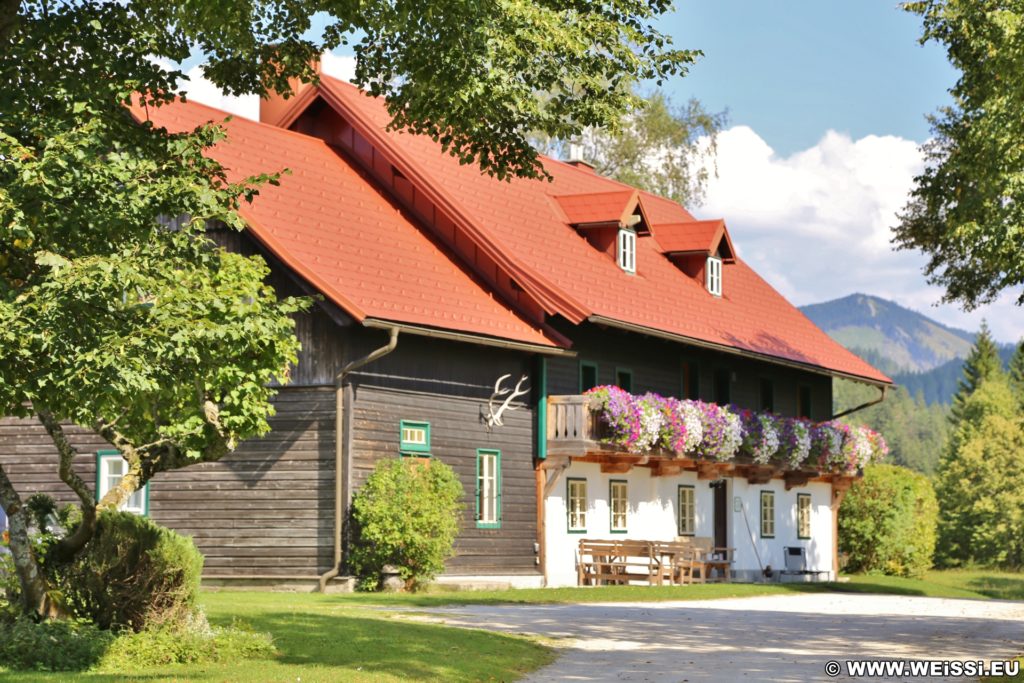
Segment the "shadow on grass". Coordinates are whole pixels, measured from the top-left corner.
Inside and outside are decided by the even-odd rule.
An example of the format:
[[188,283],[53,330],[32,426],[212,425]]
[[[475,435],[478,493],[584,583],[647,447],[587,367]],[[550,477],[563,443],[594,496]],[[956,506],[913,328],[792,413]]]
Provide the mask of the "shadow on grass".
[[1024,575],[1019,577],[987,576],[983,575],[969,580],[966,588],[995,599],[1024,601]]
[[440,680],[489,679],[508,680],[514,674],[522,674],[552,660],[553,655],[548,648],[521,637],[484,631],[462,630],[455,632],[448,626],[388,618],[365,617],[356,615],[326,615],[311,613],[264,612],[250,615],[246,619],[256,630],[273,632],[279,654],[275,659],[277,663],[359,670],[365,674],[381,673],[401,678]]

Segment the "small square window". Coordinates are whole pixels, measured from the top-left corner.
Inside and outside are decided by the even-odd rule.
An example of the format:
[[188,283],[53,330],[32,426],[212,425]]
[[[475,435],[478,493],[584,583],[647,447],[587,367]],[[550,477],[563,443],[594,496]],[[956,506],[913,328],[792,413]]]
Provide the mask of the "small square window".
[[631,273],[636,273],[636,233],[630,230],[621,229],[618,233],[617,245],[618,265],[625,271]]
[[[98,503],[111,489],[116,487],[128,471],[128,464],[118,451],[111,450],[97,451],[97,475],[96,498]],[[148,483],[131,494],[126,502],[122,505],[121,510],[145,517],[148,513],[148,502],[149,495]]]
[[715,296],[722,296],[722,260],[716,257],[708,257],[706,264],[706,286],[708,291]]
[[418,422],[401,420],[400,425],[400,452],[404,454],[429,454],[430,450],[430,424],[427,422]]

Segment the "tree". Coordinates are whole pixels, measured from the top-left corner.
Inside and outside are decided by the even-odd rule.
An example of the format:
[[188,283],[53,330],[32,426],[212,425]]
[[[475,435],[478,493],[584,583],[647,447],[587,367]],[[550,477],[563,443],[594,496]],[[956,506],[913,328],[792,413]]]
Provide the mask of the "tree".
[[[289,317],[301,304],[278,300],[263,284],[265,264],[216,249],[203,236],[210,223],[241,230],[238,202],[251,200],[274,174],[228,183],[224,170],[203,154],[223,134],[214,126],[176,135],[134,121],[126,105],[158,107],[175,98],[180,72],[161,65],[186,59],[194,46],[208,57],[207,77],[230,93],[289,91],[289,78],[315,79],[312,61],[323,51],[354,39],[358,84],[387,99],[393,126],[432,136],[453,154],[499,177],[543,175],[524,131],[537,130],[568,138],[589,126],[617,123],[619,113],[636,102],[631,83],[680,73],[699,53],[674,49],[650,23],[669,8],[667,0],[628,0],[604,5],[518,0],[496,3],[277,3],[236,0],[215,3],[141,0],[127,2],[0,0],[0,406],[6,414],[35,415],[43,421],[61,455],[54,467],[82,501],[83,524],[53,550],[57,560],[80,553],[94,530],[96,509],[115,507],[156,472],[223,457],[241,439],[266,430],[272,378],[282,379],[297,349]],[[60,426],[66,420],[93,427],[119,448],[129,463],[129,473],[98,505],[71,466],[73,453]],[[24,504],[0,468],[0,501],[10,517],[11,543],[26,610],[44,616],[60,613],[28,541]],[[320,40],[306,37],[314,12],[332,16]]]
[[962,373],[962,377],[958,383],[957,393],[954,395],[950,418],[954,425],[962,419],[965,402],[983,381],[1002,374],[1002,362],[998,354],[998,350],[985,322],[983,322],[972,348],[964,362]]
[[1022,410],[1024,410],[1024,338],[1019,343],[1015,351],[1008,364],[1008,374],[1011,386],[1015,393]]
[[1024,423],[1005,377],[997,375],[983,381],[963,403],[963,415],[941,464],[937,486],[940,508],[938,558],[940,563],[947,566],[978,564],[1020,567],[1024,562],[1024,463],[1019,455],[1024,451]]
[[931,481],[924,475],[899,466],[878,464],[866,468],[863,479],[855,483],[844,499],[839,512],[839,539],[841,551],[848,553],[847,570],[860,572],[878,572],[899,576],[919,576],[932,567],[935,548],[938,505]]
[[[1024,135],[1024,11],[1019,2],[1000,0],[923,0],[903,3],[904,8],[923,17],[923,42],[933,40],[945,46],[950,61],[961,75],[950,91],[954,102],[930,118],[934,137],[923,147],[927,167],[915,180],[915,186],[895,233],[894,241],[901,249],[918,249],[929,255],[926,270],[930,282],[945,287],[945,301],[959,302],[969,309],[992,301],[1004,289],[1024,286],[1024,185],[1019,181],[1024,171],[1024,150],[1019,143]],[[1017,305],[1024,304],[1024,290],[1017,296]]]
[[[627,113],[616,128],[608,130],[589,130],[578,139],[584,159],[600,174],[674,200],[685,205],[698,205],[702,202],[708,175],[707,162],[715,157],[717,136],[726,121],[726,113],[709,113],[697,99],[691,99],[683,106],[675,106],[664,93],[656,91],[643,100],[642,106]],[[533,142],[545,153],[568,159],[571,143],[536,135]]]

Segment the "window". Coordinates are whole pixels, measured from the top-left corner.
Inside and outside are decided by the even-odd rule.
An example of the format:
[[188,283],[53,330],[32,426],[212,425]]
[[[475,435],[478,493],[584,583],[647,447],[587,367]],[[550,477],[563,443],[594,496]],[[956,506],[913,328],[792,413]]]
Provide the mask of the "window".
[[627,529],[628,499],[628,485],[626,481],[622,480],[611,480],[609,492],[610,510],[610,529],[612,533],[625,533]]
[[501,456],[500,451],[493,450],[477,449],[476,519],[478,528],[500,528],[501,522]]
[[586,361],[580,361],[580,391],[581,393],[598,386],[598,364]]
[[774,412],[774,397],[775,389],[773,380],[765,378],[760,379],[760,385],[759,389],[760,393],[760,409],[763,411]]
[[683,485],[678,486],[678,506],[677,510],[678,518],[678,534],[682,536],[691,536],[695,534],[695,490],[693,486]]
[[627,369],[617,368],[616,371],[616,386],[617,386],[627,392],[633,392],[633,375],[632,371]]
[[798,417],[810,418],[812,410],[811,405],[811,390],[809,386],[802,385],[798,389]]
[[775,495],[773,491],[761,491],[760,497],[761,521],[761,538],[774,538],[775,534]]
[[630,230],[621,229],[618,233],[617,245],[618,265],[625,271],[631,273],[636,273],[636,233]]
[[731,403],[731,381],[732,373],[728,370],[716,370],[714,377],[714,402],[723,406]]
[[682,390],[682,396],[688,399],[695,400],[700,399],[700,379],[699,366],[696,362],[686,361],[683,363]]
[[587,483],[586,479],[570,478],[567,481],[567,502],[568,532],[573,533],[586,533],[587,497]]
[[[128,464],[118,451],[106,450],[97,452],[97,474],[96,501],[101,500],[111,488],[116,487],[128,470]],[[121,509],[131,513],[144,516],[148,514],[148,483],[133,493]]]
[[706,286],[708,291],[715,296],[722,296],[722,260],[716,257],[708,257],[706,264]]
[[400,423],[400,453],[404,455],[413,454],[429,454],[430,450],[430,424],[427,422],[418,422],[402,420]]
[[811,535],[811,494],[797,494],[797,535],[799,539],[809,539]]

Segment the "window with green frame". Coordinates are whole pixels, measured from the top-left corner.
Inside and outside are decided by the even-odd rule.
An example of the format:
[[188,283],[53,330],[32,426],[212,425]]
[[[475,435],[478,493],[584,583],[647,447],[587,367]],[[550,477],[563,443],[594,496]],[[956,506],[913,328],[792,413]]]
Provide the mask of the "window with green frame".
[[598,366],[596,362],[584,361],[581,360],[579,366],[579,386],[580,394],[599,385]]
[[430,422],[418,421],[400,420],[400,441],[399,452],[404,455],[429,455],[431,448]]
[[483,449],[478,449],[476,461],[476,527],[496,529],[501,527],[501,454],[499,450]]
[[609,484],[609,495],[610,533],[626,533],[628,528],[628,483],[624,480],[611,480]]
[[[105,496],[110,489],[116,487],[128,470],[128,464],[117,450],[101,450],[96,453],[96,481],[95,494],[97,503]],[[147,483],[131,495],[121,509],[128,512],[142,516],[148,516],[149,498],[149,484]]]
[[579,478],[567,478],[566,508],[567,512],[567,529],[569,533],[585,533],[587,526],[587,480]]
[[762,538],[775,538],[775,492],[766,490],[760,492],[760,529]]
[[812,511],[811,498],[810,494],[801,493],[797,495],[797,537],[800,539],[810,539],[811,535],[811,515]]
[[627,368],[616,368],[616,386],[627,392],[633,393],[633,371]]
[[695,501],[695,488],[691,485],[679,485],[677,495],[678,501],[678,507],[677,511],[678,519],[678,534],[681,536],[692,536],[696,534],[695,513],[696,508]]

